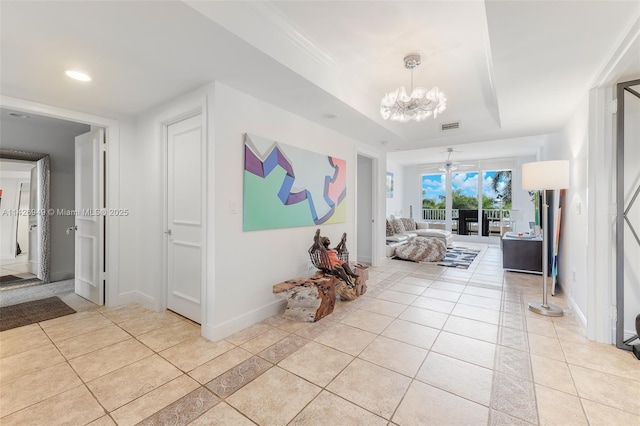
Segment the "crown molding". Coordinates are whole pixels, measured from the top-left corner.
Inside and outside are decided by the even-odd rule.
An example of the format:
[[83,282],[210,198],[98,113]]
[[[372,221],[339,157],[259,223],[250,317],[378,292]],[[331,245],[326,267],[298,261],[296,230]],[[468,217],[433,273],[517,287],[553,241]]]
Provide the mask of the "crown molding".
[[195,0],[183,0],[185,4],[259,51],[273,59],[310,82],[331,92],[331,87],[335,86],[341,72],[335,59],[293,22],[273,3],[269,1],[248,2],[244,1],[222,2],[217,1],[207,2]]
[[239,2],[238,4],[258,17],[273,30],[277,32],[307,56],[324,66],[330,69],[336,69],[336,62],[317,42],[307,35],[298,27],[279,9],[272,2],[267,1],[263,2]]

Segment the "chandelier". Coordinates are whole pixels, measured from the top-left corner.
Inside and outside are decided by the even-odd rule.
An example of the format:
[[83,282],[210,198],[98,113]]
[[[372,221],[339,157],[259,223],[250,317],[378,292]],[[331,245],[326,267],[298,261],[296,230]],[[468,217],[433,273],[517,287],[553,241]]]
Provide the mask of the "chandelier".
[[418,122],[425,120],[432,115],[435,118],[446,109],[446,97],[436,86],[430,90],[422,87],[413,88],[413,69],[421,64],[421,57],[417,54],[410,54],[404,58],[405,67],[411,70],[411,80],[410,97],[406,92],[404,86],[386,94],[382,100],[380,110],[382,116],[385,120],[389,119],[405,123],[414,120]]

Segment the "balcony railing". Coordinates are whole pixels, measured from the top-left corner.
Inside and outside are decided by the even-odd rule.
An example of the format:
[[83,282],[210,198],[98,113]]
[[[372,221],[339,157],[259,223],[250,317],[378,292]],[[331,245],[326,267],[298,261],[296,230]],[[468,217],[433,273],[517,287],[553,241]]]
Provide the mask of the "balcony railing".
[[[446,221],[446,209],[426,209],[422,208],[422,221]],[[502,219],[509,219],[509,210],[491,209],[484,209],[483,211],[487,213],[487,216],[490,221],[498,221]],[[457,220],[459,216],[459,209],[452,209],[452,219]]]
[[[446,209],[422,209],[422,221],[446,221]],[[457,220],[459,216],[459,209],[452,209],[452,219]]]
[[[506,232],[514,230],[514,224],[510,219],[509,210],[491,209],[485,209],[482,211],[486,213],[489,225],[489,235],[502,235]],[[446,213],[446,209],[422,209],[422,220],[431,223],[430,228],[437,229],[445,229]],[[452,209],[452,216],[451,231],[458,234],[458,227],[459,209]],[[478,222],[470,222],[462,229],[467,229],[470,234],[478,234]]]

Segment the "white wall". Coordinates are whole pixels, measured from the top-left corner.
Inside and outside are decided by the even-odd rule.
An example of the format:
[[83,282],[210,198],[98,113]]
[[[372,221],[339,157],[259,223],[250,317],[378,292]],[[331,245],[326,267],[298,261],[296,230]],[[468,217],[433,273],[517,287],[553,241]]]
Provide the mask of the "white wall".
[[[2,189],[2,195],[0,221],[0,260],[10,260],[15,258],[16,252],[16,235],[18,223],[18,216],[14,215],[13,211],[18,208],[19,197],[20,195],[19,190],[22,182],[29,182],[30,176],[29,172],[8,171],[0,170],[0,189]],[[25,247],[22,243],[20,247]],[[28,220],[28,216],[24,217]]]
[[161,246],[153,226],[162,214],[162,205],[158,198],[162,190],[160,174],[152,172],[157,168],[158,142],[153,140],[153,134],[147,135],[144,131],[144,127],[138,123],[143,119],[119,120],[120,132],[119,175],[120,180],[119,195],[119,208],[128,210],[130,214],[119,218],[118,250],[118,289],[113,289],[116,304],[123,304],[131,302],[138,302],[151,309],[158,310],[162,307],[155,294],[154,285],[159,289],[161,285],[159,268],[162,268]]
[[[347,223],[318,226],[328,236],[336,243],[342,234],[355,235],[355,175],[357,141],[304,119],[221,84],[216,84],[213,104],[214,122],[208,131],[215,136],[209,143],[215,146],[215,206],[209,217],[215,224],[215,284],[215,292],[209,300],[211,317],[206,320],[215,326],[212,331],[216,340],[272,314],[283,306],[272,294],[272,285],[287,279],[307,274],[308,255],[307,250],[312,244],[316,226],[242,232],[243,156],[243,139],[246,132],[319,153],[336,156],[347,161]],[[232,206],[239,206],[239,212],[233,213]]]
[[[386,216],[388,217],[391,215],[409,217],[409,212],[408,207],[405,211],[403,203],[407,188],[405,188],[404,177],[404,170],[402,166],[387,158],[386,165],[386,171],[394,174],[394,191],[393,198],[386,198]],[[414,218],[417,219],[420,212],[420,207],[414,205]]]
[[[570,184],[565,196],[565,207],[562,214],[562,233],[560,247],[559,282],[562,286],[570,306],[574,309],[579,319],[587,326],[589,295],[587,284],[589,271],[588,210],[589,175],[598,176],[609,184],[615,180],[615,172],[608,167],[589,170],[589,96],[585,95],[571,118],[564,128],[559,143],[548,143],[543,151],[542,159],[570,159],[571,175]],[[638,286],[640,271],[639,266],[640,250],[631,233],[625,227],[625,310],[624,329],[627,336],[635,334],[635,316],[640,313],[640,291]],[[627,143],[626,160],[626,199],[630,200],[630,194],[637,186],[638,162],[630,159],[640,158],[637,144]],[[633,111],[628,118],[635,119],[635,125],[628,126],[626,130],[630,141],[637,141],[640,136],[637,111]],[[606,287],[612,292],[610,300],[615,300],[615,283],[603,282],[595,285]],[[593,208],[608,210],[609,206],[601,205],[607,202],[601,198]],[[609,223],[600,223],[595,225],[604,227],[613,234],[614,230]],[[610,267],[614,268],[616,264],[600,258],[600,262],[609,262]],[[610,253],[615,253],[615,247],[611,247]],[[616,243],[612,234],[611,242]],[[612,115],[608,114],[608,119],[613,119]],[[607,148],[613,151],[613,147]]]
[[[11,119],[4,116],[0,118],[0,143],[3,149],[11,149],[49,154],[51,170],[50,207],[54,209],[64,209],[73,210],[75,206],[74,185],[74,152],[75,136],[85,133],[90,130],[88,125],[65,122],[61,122],[57,125],[46,119],[43,123],[26,119]],[[51,217],[50,230],[51,251],[50,276],[52,282],[72,278],[74,274],[74,235],[66,235],[66,228],[74,224],[74,217],[55,215]]]
[[[312,244],[316,226],[244,232],[242,226],[243,176],[244,159],[243,154],[244,133],[250,133],[319,153],[334,155],[347,161],[347,222],[318,227],[337,244],[344,231],[350,236],[356,236],[355,203],[356,162],[358,142],[352,139],[221,84],[213,83],[160,106],[137,117],[131,139],[121,142],[121,207],[130,208],[132,214],[120,221],[121,246],[131,245],[131,256],[122,256],[120,262],[121,273],[120,302],[137,301],[153,309],[161,309],[164,303],[163,270],[164,227],[163,220],[164,199],[162,183],[164,164],[161,121],[181,112],[189,105],[204,102],[207,132],[208,184],[207,244],[208,268],[202,302],[207,306],[203,320],[203,335],[215,341],[282,310],[285,303],[272,294],[272,285],[290,278],[309,275],[307,250]],[[353,256],[358,255],[354,237],[348,239],[348,247]],[[384,205],[381,197],[376,219],[384,214]],[[131,186],[123,182],[137,182]]]
[[559,249],[560,255],[558,274],[558,280],[563,289],[570,307],[574,309],[578,318],[582,320],[586,327],[587,299],[587,275],[588,225],[587,206],[589,141],[588,134],[588,122],[589,110],[588,97],[584,97],[569,121],[565,126],[559,140],[551,140],[545,146],[542,153],[541,160],[570,160],[570,171],[571,175],[569,187],[566,191],[562,213],[561,236]]
[[122,248],[119,260],[119,285],[117,297],[119,303],[138,302],[153,310],[160,310],[165,308],[165,287],[164,278],[166,267],[164,262],[165,234],[165,196],[164,192],[165,154],[162,123],[184,113],[195,105],[204,105],[204,99],[213,93],[213,86],[209,85],[157,106],[130,120],[120,119],[120,195],[119,199],[120,209],[129,209],[129,215],[119,219],[119,244]]

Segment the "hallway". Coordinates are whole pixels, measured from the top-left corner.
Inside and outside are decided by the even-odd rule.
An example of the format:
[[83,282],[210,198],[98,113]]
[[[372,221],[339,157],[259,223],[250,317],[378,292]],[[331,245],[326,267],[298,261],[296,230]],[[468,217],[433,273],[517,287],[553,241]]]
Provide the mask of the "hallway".
[[[526,310],[528,301],[541,299],[541,276],[503,272],[499,247],[467,243],[467,247],[483,249],[467,271],[389,259],[369,271],[369,291],[355,302],[338,302],[333,313],[317,323],[295,323],[275,316],[215,343],[202,338],[198,326],[170,312],[154,313],[135,304],[117,308],[98,308],[0,333],[0,421],[3,425],[50,424],[132,425],[136,424],[305,425],[325,424],[412,425],[640,424],[640,363],[629,353],[610,346],[587,341],[571,312],[560,318],[543,317]],[[562,294],[552,300],[567,310]]]

